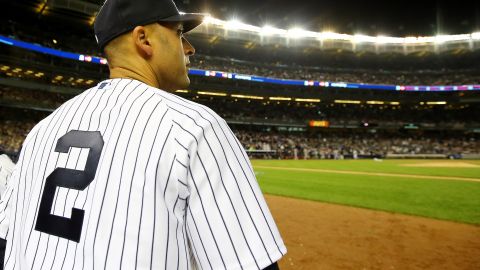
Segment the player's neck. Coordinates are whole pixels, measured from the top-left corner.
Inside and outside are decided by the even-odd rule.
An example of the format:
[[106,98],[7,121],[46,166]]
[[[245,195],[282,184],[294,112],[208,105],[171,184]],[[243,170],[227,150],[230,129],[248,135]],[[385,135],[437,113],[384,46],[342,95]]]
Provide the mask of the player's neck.
[[110,69],[110,77],[111,79],[120,78],[128,78],[140,81],[144,83],[153,87],[159,88],[159,86],[157,80],[149,77],[130,69],[121,67],[114,67]]

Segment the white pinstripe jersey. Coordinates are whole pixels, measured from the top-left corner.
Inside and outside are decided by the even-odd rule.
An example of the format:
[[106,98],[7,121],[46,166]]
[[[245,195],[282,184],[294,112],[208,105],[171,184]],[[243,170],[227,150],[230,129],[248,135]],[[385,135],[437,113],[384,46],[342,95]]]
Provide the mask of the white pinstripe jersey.
[[111,79],[103,82],[68,101],[34,127],[25,140],[21,154],[0,204],[0,236],[7,239],[4,269],[261,269],[273,263],[286,253],[286,249],[256,181],[255,175],[245,151],[224,120],[208,108],[137,81],[128,79]]
[[0,199],[7,186],[7,182],[15,166],[15,165],[12,161],[7,155],[3,154],[4,155],[0,155]]

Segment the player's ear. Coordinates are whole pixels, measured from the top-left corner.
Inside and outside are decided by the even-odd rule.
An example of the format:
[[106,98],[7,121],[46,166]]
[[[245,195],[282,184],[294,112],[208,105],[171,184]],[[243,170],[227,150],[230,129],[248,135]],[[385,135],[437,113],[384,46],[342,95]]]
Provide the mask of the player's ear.
[[150,39],[149,33],[145,27],[143,26],[138,26],[134,28],[132,32],[132,36],[135,46],[137,50],[142,56],[146,58],[150,58],[153,54],[153,48]]

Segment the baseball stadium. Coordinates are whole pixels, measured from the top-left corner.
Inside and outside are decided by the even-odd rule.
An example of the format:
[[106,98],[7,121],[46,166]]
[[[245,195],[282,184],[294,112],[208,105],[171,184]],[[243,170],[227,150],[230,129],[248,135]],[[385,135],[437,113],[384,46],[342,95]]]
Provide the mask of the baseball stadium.
[[[290,16],[281,17],[281,5],[275,1],[184,1],[175,1],[179,9],[186,12],[200,11],[209,13],[200,26],[186,35],[196,51],[189,68],[190,87],[173,91],[175,95],[209,107],[227,122],[249,157],[257,180],[288,250],[287,254],[278,262],[280,269],[480,269],[480,4],[472,2],[461,10],[460,23],[449,25],[449,20],[457,20],[454,9],[437,1],[427,1],[401,21],[385,22],[385,27],[368,23],[370,16],[359,11],[354,17],[367,23],[342,28],[342,21],[326,23],[328,17],[343,17],[336,13],[347,4],[324,1],[307,1]],[[16,162],[26,136],[33,127],[67,101],[109,78],[108,62],[95,41],[92,24],[104,0],[23,0],[2,3],[0,38],[0,152]],[[376,12],[390,14],[406,11],[399,6],[410,5],[409,9],[416,9],[416,4],[396,1],[390,7],[386,4]],[[303,13],[310,25],[298,25]],[[266,17],[276,18],[277,24],[267,24]],[[354,4],[348,12],[354,14],[358,4]],[[433,17],[435,24],[431,27],[427,18]]]

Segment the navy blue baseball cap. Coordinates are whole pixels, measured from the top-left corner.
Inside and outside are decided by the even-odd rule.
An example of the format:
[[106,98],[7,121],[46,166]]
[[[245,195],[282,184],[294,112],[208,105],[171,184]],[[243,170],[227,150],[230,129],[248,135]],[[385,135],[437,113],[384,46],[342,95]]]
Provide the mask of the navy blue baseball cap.
[[190,31],[202,23],[206,14],[196,13],[180,13],[173,0],[106,0],[104,4],[99,11],[94,22],[94,29],[96,40],[102,51],[106,44],[116,37],[133,29],[137,26],[145,25],[156,22],[183,22],[184,33]]

